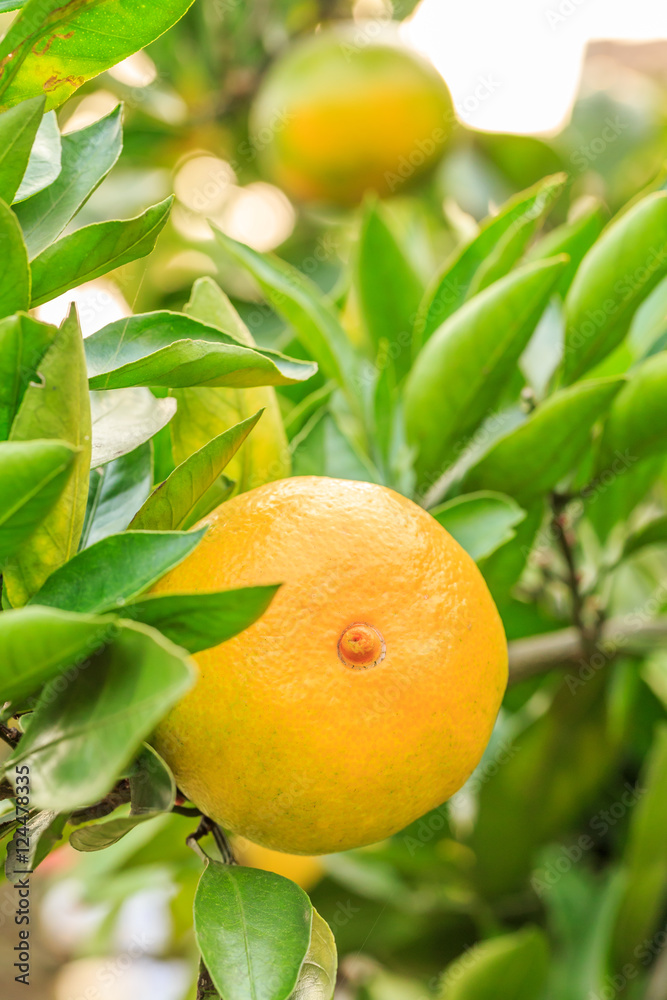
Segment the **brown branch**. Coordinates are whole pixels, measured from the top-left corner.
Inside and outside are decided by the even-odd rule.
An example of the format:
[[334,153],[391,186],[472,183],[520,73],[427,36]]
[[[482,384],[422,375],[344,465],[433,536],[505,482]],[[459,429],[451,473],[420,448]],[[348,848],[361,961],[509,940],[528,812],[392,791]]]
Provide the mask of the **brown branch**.
[[105,817],[121,805],[130,801],[130,787],[128,779],[122,779],[106,797],[96,804],[74,812],[68,821],[73,825],[78,825]]
[[4,724],[0,724],[0,738],[13,749],[15,749],[22,735],[18,729],[6,727]]
[[598,637],[588,649],[578,627],[573,627],[509,642],[510,685],[536,675],[544,673],[553,668],[590,665],[594,656],[603,656],[603,662],[610,662],[620,655],[642,655],[663,644],[667,636],[667,618],[652,620],[643,620],[639,614],[610,619],[601,626]]
[[209,973],[202,959],[200,962],[196,996],[197,1000],[219,1000],[219,995],[214,986]]

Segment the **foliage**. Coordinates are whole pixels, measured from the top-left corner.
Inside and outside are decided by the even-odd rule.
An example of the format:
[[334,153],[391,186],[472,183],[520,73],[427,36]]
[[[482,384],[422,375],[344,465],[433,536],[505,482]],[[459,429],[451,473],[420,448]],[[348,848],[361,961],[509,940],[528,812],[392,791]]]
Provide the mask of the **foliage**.
[[[53,111],[79,86],[153,40],[185,13],[190,3],[65,5],[19,0],[0,10],[21,9],[0,45],[0,560],[3,610],[0,616],[1,733],[12,751],[3,761],[1,836],[7,839],[7,879],[67,839],[87,860],[104,848],[104,874],[132,891],[138,876],[162,864],[174,881],[203,956],[199,994],[234,1000],[331,1000],[337,954],[366,950],[373,962],[341,962],[342,983],[356,1000],[390,1000],[394,995],[482,1000],[499,995],[557,1000],[598,994],[623,979],[617,995],[655,998],[660,985],[659,936],[667,906],[667,851],[665,843],[667,660],[654,641],[665,634],[665,512],[667,211],[663,177],[629,191],[614,173],[606,206],[579,206],[554,151],[539,147],[540,177],[526,167],[505,203],[462,240],[438,217],[430,188],[383,203],[370,196],[358,212],[330,225],[343,244],[330,267],[310,268],[316,219],[306,218],[281,257],[256,251],[213,225],[210,248],[221,282],[205,277],[174,295],[158,293],[147,262],[149,308],[83,337],[76,308],[56,327],[30,311],[93,278],[132,267],[171,232],[169,196],[125,220],[99,218],[85,205],[122,156],[123,116],[120,106],[91,124],[62,134]],[[197,546],[206,529],[194,525],[233,494],[291,471],[383,483],[423,504],[476,559],[499,606],[510,644],[513,683],[483,764],[454,800],[375,848],[325,859],[327,875],[309,896],[285,877],[233,864],[225,834],[205,818],[193,819],[149,739],[156,724],[195,680],[194,653],[229,639],[261,616],[277,588],[156,596],[149,588]],[[211,5],[202,0],[178,29],[152,49],[158,62],[202,38],[202,72],[214,72],[231,36],[239,38],[237,63],[259,74],[267,36],[237,4],[221,32],[210,31]],[[31,768],[30,856],[20,853],[14,799],[22,794],[16,768]],[[236,126],[246,108],[230,83],[223,109]],[[320,18],[318,5],[304,4],[291,30],[306,31]],[[132,108],[129,157],[139,157],[142,109]],[[503,147],[477,136],[487,164],[505,162]],[[174,137],[166,125],[150,149],[159,159]],[[276,3],[270,20],[283,24],[290,5]]]

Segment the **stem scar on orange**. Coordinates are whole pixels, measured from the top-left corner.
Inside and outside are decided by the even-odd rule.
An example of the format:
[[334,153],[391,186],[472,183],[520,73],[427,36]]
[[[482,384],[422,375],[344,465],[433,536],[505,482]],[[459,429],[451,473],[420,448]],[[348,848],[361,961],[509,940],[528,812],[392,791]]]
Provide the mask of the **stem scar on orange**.
[[204,591],[283,582],[264,616],[235,638],[195,656],[201,672],[197,684],[159,727],[155,744],[173,769],[179,786],[196,805],[230,831],[262,845],[293,854],[322,854],[360,846],[388,837],[451,796],[473,772],[488,741],[507,681],[507,643],[498,613],[475,562],[428,513],[409,500],[378,484],[299,476],[268,484],[229,500],[203,521],[210,526],[198,548],[156,585],[157,593]]

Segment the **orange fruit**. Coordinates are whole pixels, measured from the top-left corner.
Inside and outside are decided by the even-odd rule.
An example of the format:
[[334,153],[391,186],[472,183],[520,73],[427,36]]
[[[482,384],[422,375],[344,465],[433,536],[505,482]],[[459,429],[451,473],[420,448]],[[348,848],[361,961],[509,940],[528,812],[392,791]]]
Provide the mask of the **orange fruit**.
[[479,761],[491,733],[507,680],[507,649],[501,621],[479,570],[464,550],[425,510],[389,489],[369,483],[300,476],[264,485],[227,501],[201,523],[210,525],[197,549],[158,583],[155,592],[196,592],[274,583],[283,584],[266,613],[241,635],[195,656],[201,672],[197,683],[160,726],[155,744],[173,769],[180,788],[197,806],[228,830],[267,847],[293,854],[323,854],[382,840],[444,801],[463,785]]
[[443,79],[430,63],[400,43],[395,28],[372,22],[331,27],[293,45],[272,65],[254,101],[250,119],[250,134],[266,173],[295,200],[355,205],[369,188],[381,194],[393,193],[438,160],[455,121],[450,94]]

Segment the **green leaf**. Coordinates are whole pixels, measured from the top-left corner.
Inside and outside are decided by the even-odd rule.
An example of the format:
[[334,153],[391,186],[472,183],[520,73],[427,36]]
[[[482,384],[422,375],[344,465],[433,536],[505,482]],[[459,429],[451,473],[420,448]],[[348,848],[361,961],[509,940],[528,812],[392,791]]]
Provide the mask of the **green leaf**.
[[496,490],[510,495],[524,504],[554,488],[571,469],[589,445],[592,427],[605,412],[624,383],[624,378],[610,378],[582,382],[553,394],[531,414],[525,422],[498,441],[464,477],[462,487],[466,492],[483,489]]
[[261,412],[256,414],[219,435],[177,467],[166,480],[157,487],[145,502],[130,524],[132,528],[167,531],[180,528],[189,523],[191,513],[196,504],[216,482],[232,457],[260,418]]
[[12,606],[24,604],[41,586],[45,579],[77,551],[85,516],[91,449],[90,408],[81,335],[75,310],[73,306],[40,364],[41,384],[31,383],[27,389],[11,430],[10,440],[19,442],[42,438],[64,440],[77,450],[67,483],[57,502],[20,552],[5,569],[4,580]]
[[667,544],[667,515],[655,518],[650,521],[641,528],[631,534],[626,540],[624,545],[623,556],[625,558],[648,546]]
[[228,237],[213,225],[216,238],[238,264],[251,274],[272,306],[290,323],[299,339],[325,375],[344,387],[356,371],[357,363],[353,349],[332,305],[309,278],[290,265],[274,255],[263,255]]
[[490,900],[523,891],[535,863],[535,852],[541,846],[565,838],[590,818],[619,762],[626,734],[613,732],[609,719],[605,687],[608,675],[603,669],[593,675],[584,672],[585,681],[577,670],[569,673],[553,695],[542,704],[539,714],[515,718],[507,736],[495,754],[491,746],[487,760],[498,764],[485,779],[484,764],[478,786],[476,823],[467,841],[477,857],[474,880],[484,898]]
[[325,476],[336,478],[379,483],[381,479],[379,472],[373,466],[370,461],[340,428],[334,416],[323,408],[311,418],[300,433],[292,439],[292,453],[293,476]]
[[437,1000],[497,1000],[499,984],[502,984],[502,1000],[534,1000],[541,995],[546,985],[549,968],[549,948],[547,939],[543,931],[536,927],[527,927],[517,932],[491,939],[475,945],[461,958],[454,961],[443,974]]
[[24,243],[20,226],[16,217],[4,201],[0,200],[0,258],[3,263],[0,273],[0,318],[28,309],[30,301],[31,278],[26,247]]
[[488,491],[456,497],[430,511],[433,516],[476,561],[488,556],[506,542],[515,537],[514,527],[525,518],[526,514],[510,497]]
[[513,272],[473,298],[463,306],[433,335],[419,354],[406,382],[404,398],[406,427],[409,441],[418,449],[417,466],[421,474],[431,477],[440,473],[444,464],[455,457],[456,446],[472,433],[502,394],[521,354],[532,334],[566,263],[564,257],[531,264]]
[[667,408],[665,404],[667,393],[667,352],[654,355],[630,372],[628,381],[616,398],[610,410],[604,428],[596,465],[598,471],[609,468],[616,456],[625,455],[631,462],[654,455],[667,453]]
[[77,450],[65,442],[54,440],[34,440],[25,442],[3,442],[0,446],[0,567],[19,550],[21,546],[34,532],[58,500],[67,484]]
[[196,892],[194,908],[196,937],[207,969],[222,1000],[287,1000],[294,990],[310,944],[313,907],[304,891],[282,876],[252,868],[230,867],[211,861],[203,873]]
[[625,337],[634,314],[640,304],[667,273],[667,192],[658,192],[648,196],[610,224],[585,256],[575,276],[565,301],[566,329],[562,376],[566,383],[573,382],[606,357]]
[[252,348],[240,343],[231,335],[183,314],[162,311],[132,317],[112,323],[86,339],[86,347],[91,389],[106,389],[134,386],[157,386],[176,387],[199,385],[247,387],[261,385],[286,385],[303,381],[317,370],[313,364],[292,359],[272,350]]
[[399,244],[379,203],[374,199],[367,202],[361,230],[356,267],[356,284],[363,323],[376,352],[384,339],[388,344],[390,355],[399,378],[406,374],[410,367],[412,355],[412,332],[416,315],[423,293],[422,283]]
[[426,293],[420,309],[415,331],[419,342],[423,343],[465,302],[470,286],[479,267],[495,249],[499,241],[515,222],[533,217],[554,187],[559,188],[563,181],[560,174],[543,180],[527,190],[518,194],[503,206],[497,215],[490,217],[483,223],[479,233],[470,241],[453,253]]
[[[176,389],[171,392],[178,402],[178,410],[170,425],[172,448],[175,461],[179,464],[225,430],[263,408],[264,412],[261,421],[230,462],[227,469],[228,476],[236,482],[238,492],[243,492],[270,481],[288,477],[291,471],[291,460],[283,421],[275,390],[270,385],[251,388],[196,387]],[[227,330],[248,346],[256,347],[252,336],[225,294],[211,278],[206,277],[196,280],[185,311],[195,319],[221,330]]]
[[50,109],[59,106],[82,84],[145,46],[161,35],[182,17],[191,4],[191,0],[165,0],[159,4],[137,3],[133,0],[98,0],[94,3],[70,3],[63,5],[61,0],[28,0],[0,43],[0,63],[4,70],[0,83],[0,107],[8,107],[34,95],[46,93]]
[[62,151],[61,170],[58,177],[52,184],[21,203],[15,210],[24,235],[30,259],[35,258],[55,241],[88,198],[108,173],[119,157],[122,146],[122,109],[119,104],[112,112],[85,128],[62,136]]
[[133,765],[129,776],[130,794],[130,810],[128,816],[119,817],[105,822],[90,824],[73,831],[68,842],[77,850],[83,852],[91,852],[104,849],[115,844],[138,825],[172,809],[176,794],[176,787],[173,775],[167,765],[152,747],[145,744]]
[[150,494],[152,486],[152,465],[151,444],[147,442],[130,452],[92,472],[86,521],[82,534],[81,547],[85,548],[111,535],[124,531],[128,526],[132,518]]
[[44,115],[37,131],[26,170],[18,190],[14,198],[14,203],[19,203],[30,197],[49,185],[58,177],[61,169],[61,137],[55,112],[51,111]]
[[646,766],[642,797],[633,811],[623,868],[625,887],[616,917],[611,948],[611,964],[614,972],[623,968],[626,963],[635,961],[640,947],[653,937],[667,897],[667,841],[665,837],[667,821],[667,727],[663,724],[657,728],[653,745]]
[[194,550],[204,534],[203,530],[197,532],[157,531],[129,531],[107,537],[83,550],[50,576],[39,592],[31,600],[31,604],[55,607],[65,610],[96,613],[118,609],[153,584]]
[[480,264],[470,284],[466,297],[470,298],[507,274],[521,257],[555,200],[562,192],[566,179],[566,175],[556,175],[555,178],[541,184],[540,196],[535,201],[531,208],[517,217],[499,238],[497,243]]
[[6,776],[13,777],[15,767],[26,763],[30,768],[32,802],[36,807],[66,812],[88,805],[105,796],[132,759],[142,742],[166,713],[187,691],[195,680],[193,666],[183,652],[154,630],[121,620],[114,641],[79,666],[75,676],[64,688],[55,681],[46,687],[36,706],[20,744],[5,764]]
[[96,468],[135,450],[139,446],[149,440],[172,419],[177,407],[176,400],[169,398],[157,398],[146,388],[131,388],[91,393],[92,439],[91,467]]
[[155,628],[176,644],[193,653],[218,645],[243,631],[259,618],[268,607],[281,584],[271,586],[251,587],[212,593],[152,595],[138,601],[133,601],[124,607],[124,614],[127,618],[138,621]]
[[44,111],[45,97],[39,96],[0,114],[0,197],[10,206],[18,190],[27,167],[32,146]]
[[35,606],[5,611],[0,615],[0,697],[3,702],[13,702],[24,708],[23,702],[43,685],[69,667],[76,667],[107,641],[115,628],[113,619],[79,615],[45,607]]
[[7,880],[11,883],[16,883],[26,878],[26,873],[36,868],[63,836],[63,832],[68,818],[55,810],[44,810],[33,814],[27,822],[27,837],[17,831],[8,846],[4,869]]
[[334,938],[330,928],[315,909],[313,909],[310,944],[300,972],[296,987],[290,996],[290,1000],[332,1000],[336,983],[337,963],[337,952]]
[[125,264],[147,255],[153,250],[156,241],[168,218],[173,197],[169,197],[133,219],[96,223],[82,228],[52,244],[32,261],[32,295],[31,306],[35,307],[84,282],[89,281]]
[[569,262],[565,268],[556,288],[557,293],[564,296],[569,288],[579,265],[602,231],[608,216],[606,211],[600,203],[576,219],[555,228],[537,242],[527,256],[527,260],[547,259],[563,253],[568,254]]
[[20,9],[26,4],[27,0],[0,0],[0,13],[5,13]]
[[6,440],[9,435],[12,423],[22,401],[29,383],[35,377],[37,369],[47,350],[51,345],[57,333],[56,327],[39,322],[24,314],[18,314],[0,321],[0,441]]

